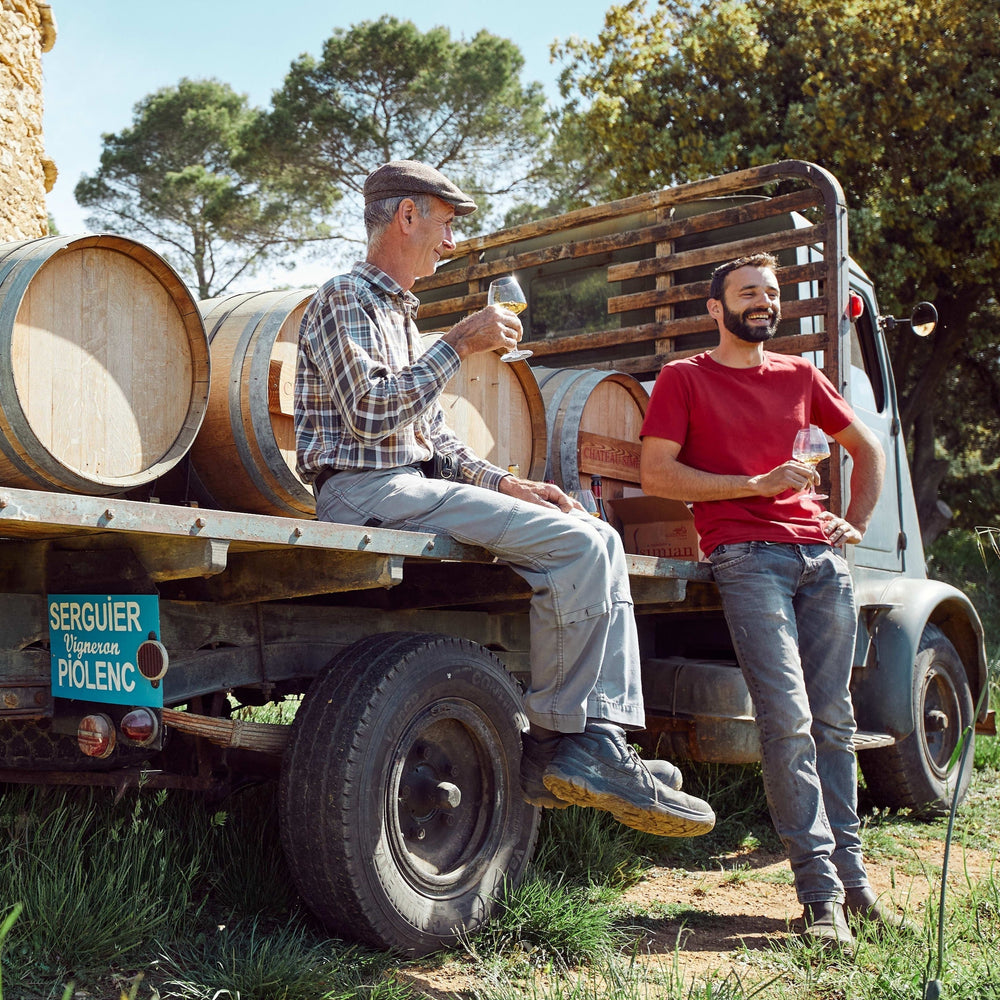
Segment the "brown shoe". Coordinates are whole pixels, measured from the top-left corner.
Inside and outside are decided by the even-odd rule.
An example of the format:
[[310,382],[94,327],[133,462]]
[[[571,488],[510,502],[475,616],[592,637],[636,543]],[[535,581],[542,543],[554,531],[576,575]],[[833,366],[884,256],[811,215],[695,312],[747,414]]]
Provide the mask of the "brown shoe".
[[869,887],[847,889],[844,908],[848,917],[858,922],[867,924],[877,933],[884,933],[888,928],[896,932],[918,937],[922,935],[922,928],[916,923],[880,904],[874,890]]
[[803,915],[804,925],[802,936],[806,941],[818,945],[826,951],[838,948],[852,950],[855,946],[855,940],[847,923],[842,904],[832,901],[805,903]]

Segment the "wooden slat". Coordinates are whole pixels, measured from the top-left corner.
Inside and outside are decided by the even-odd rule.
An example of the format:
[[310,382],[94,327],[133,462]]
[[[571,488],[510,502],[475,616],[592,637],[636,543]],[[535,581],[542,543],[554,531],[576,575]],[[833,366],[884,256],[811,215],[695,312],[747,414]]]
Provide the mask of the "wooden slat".
[[[810,179],[813,173],[797,161],[784,161],[726,175],[709,178],[588,207],[492,233],[480,235],[458,243],[452,258],[465,257],[471,261],[486,250],[512,243],[521,242],[576,227],[714,197],[746,193],[754,188],[792,176]],[[799,210],[823,205],[823,196],[813,185],[800,191],[770,199],[771,205],[777,205],[776,212]],[[421,287],[441,287],[429,283]]]
[[802,246],[811,246],[825,242],[828,227],[819,225],[740,240],[675,254],[667,258],[650,258],[640,261],[611,265],[608,269],[608,281],[625,280],[683,269],[702,264],[717,264],[756,252],[769,252]]
[[579,471],[591,476],[596,475],[618,479],[635,484],[640,483],[639,472],[640,445],[638,439],[630,441],[585,431],[581,431],[578,440],[578,463]]
[[[710,280],[680,285],[676,285],[664,290],[653,290],[612,297],[608,300],[608,314],[616,314],[636,309],[673,304],[689,301],[707,300],[710,288]],[[818,261],[812,263],[788,267],[778,268],[776,274],[780,286],[784,287],[791,284],[809,282],[818,282],[824,277],[825,263]]]
[[[815,191],[807,190],[787,195],[681,219],[671,219],[654,225],[586,240],[562,243],[485,262],[462,251],[471,244],[479,245],[477,239],[458,244],[451,260],[465,258],[470,261],[461,271],[461,279],[483,282],[497,275],[539,266],[555,260],[576,259],[669,240],[760,220],[785,212],[806,209],[817,204],[818,198]],[[441,267],[434,275],[420,280],[414,287],[416,294],[455,283],[458,272],[453,268]],[[535,236],[532,225],[502,231],[494,236],[491,246],[513,245]],[[438,308],[446,303],[458,307],[468,296],[422,306],[422,315],[435,315],[440,313],[423,311]],[[565,222],[558,228],[569,228],[569,223]],[[481,308],[485,303],[485,296],[481,304],[471,308]],[[564,219],[569,220],[575,213],[569,213]]]
[[[618,370],[632,375],[658,369],[668,361],[693,356],[704,351],[706,347],[698,347],[690,350],[662,351],[643,357],[615,357],[599,362],[587,362],[584,367],[605,370]],[[768,350],[778,353],[799,354],[824,350],[829,347],[829,338],[826,333],[820,332],[814,334],[779,337],[768,343]],[[566,338],[559,340],[533,342],[532,347],[537,358],[543,356],[557,358],[563,354],[592,349],[594,344],[581,339],[591,335],[581,335],[581,338]],[[677,321],[673,324],[654,324],[622,331],[605,331],[607,338],[603,346],[616,346],[621,343],[631,343],[664,339],[645,336],[629,340],[615,341],[614,333],[633,333],[637,330],[662,329],[680,324],[686,321]],[[714,322],[709,319],[703,329],[715,329]]]

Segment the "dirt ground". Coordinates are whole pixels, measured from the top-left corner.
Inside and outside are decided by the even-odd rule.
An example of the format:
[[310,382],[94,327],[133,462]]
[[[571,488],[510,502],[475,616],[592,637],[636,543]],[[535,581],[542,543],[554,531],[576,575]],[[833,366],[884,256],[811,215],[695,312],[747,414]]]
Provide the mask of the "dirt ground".
[[[638,912],[649,911],[642,948],[649,960],[669,969],[676,957],[684,982],[705,977],[722,978],[731,970],[739,971],[757,959],[764,963],[768,949],[783,943],[800,928],[801,906],[797,903],[786,860],[776,854],[755,850],[723,859],[715,871],[652,867],[645,878],[623,895]],[[922,923],[928,898],[939,899],[944,845],[941,840],[912,838],[890,858],[868,857],[866,863],[872,884],[885,901]],[[403,977],[433,1000],[461,997],[475,984],[468,965],[453,960],[437,968],[408,968]],[[948,893],[964,894],[967,878],[996,873],[996,854],[953,845],[949,862]]]

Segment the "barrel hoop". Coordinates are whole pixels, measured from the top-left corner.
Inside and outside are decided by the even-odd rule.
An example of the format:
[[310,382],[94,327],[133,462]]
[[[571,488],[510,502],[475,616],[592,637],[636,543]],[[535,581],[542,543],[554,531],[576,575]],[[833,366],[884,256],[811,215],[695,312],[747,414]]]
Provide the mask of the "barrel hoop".
[[245,302],[264,293],[258,292],[252,292],[230,297],[214,307],[204,314],[204,320],[207,326],[210,317],[214,317],[215,313],[222,307],[218,319],[213,321],[211,329],[207,331],[210,346],[216,334],[233,312]]
[[263,497],[289,513],[302,513],[275,494],[271,484],[266,480],[254,459],[250,441],[242,422],[243,386],[242,382],[243,364],[237,365],[236,360],[245,361],[247,350],[268,310],[266,306],[250,314],[240,332],[230,369],[227,401],[233,443],[245,473]]
[[590,392],[613,372],[583,369],[577,370],[558,369],[542,379],[542,386],[558,373],[564,376],[546,406],[546,419],[548,434],[548,461],[546,471],[546,478],[554,479],[565,490],[572,491],[582,489],[576,458],[578,443],[575,434],[568,440],[563,432],[564,426],[577,426]]
[[591,391],[605,380],[608,373],[600,371],[585,373],[582,377],[571,380],[572,384],[569,388],[569,402],[561,407],[562,424],[558,438],[561,478],[566,483],[567,470],[573,470],[567,489],[578,490],[583,488],[579,475],[578,453],[579,445],[576,434],[570,440],[561,430],[568,424],[572,427],[579,427],[585,405],[589,400]]
[[[557,417],[562,400],[569,387],[571,379],[566,377],[556,388],[552,400],[546,403],[545,408],[547,439],[547,451],[545,473],[545,479],[557,482],[561,481],[560,471],[555,468],[552,460],[553,444],[555,439]],[[566,371],[566,369],[552,369],[547,372],[538,383],[544,398],[544,387],[553,378]]]
[[[272,491],[275,501],[301,513],[302,507],[295,508],[295,500],[314,510],[314,499],[312,494],[290,470],[276,442],[267,406],[248,406],[256,444],[262,455],[265,468],[272,474],[274,485]],[[296,305],[301,299],[301,293],[290,292],[272,303],[262,323],[258,322],[256,348],[252,353],[250,361],[250,376],[252,384],[267,386],[269,377],[270,347],[288,317],[285,304],[291,300]],[[256,398],[267,400],[266,392]],[[281,490],[284,494],[274,493],[274,486]],[[268,350],[261,350],[261,345],[267,345]]]
[[[232,316],[234,312],[257,298],[261,299],[260,307],[239,318],[242,322],[230,365],[227,395],[228,418],[232,443],[245,474],[263,501],[277,508],[280,512],[294,516],[314,513],[313,493],[294,476],[276,443],[268,411],[254,407],[254,396],[243,391],[256,385],[267,385],[271,352],[259,350],[264,341],[269,345],[288,317],[282,308],[290,300],[300,302],[303,292],[293,290],[275,298],[275,292],[258,292],[236,297],[238,301],[227,301],[213,327],[213,337]],[[244,386],[243,377],[249,371],[249,386]],[[249,428],[244,418],[244,412],[249,416]]]

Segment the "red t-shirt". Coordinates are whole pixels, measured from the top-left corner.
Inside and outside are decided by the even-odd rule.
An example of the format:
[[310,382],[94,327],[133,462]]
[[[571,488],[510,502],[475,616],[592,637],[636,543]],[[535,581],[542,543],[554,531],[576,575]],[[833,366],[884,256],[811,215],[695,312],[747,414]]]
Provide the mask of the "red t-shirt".
[[[657,378],[640,434],[681,443],[678,459],[682,464],[710,473],[753,476],[767,472],[790,459],[796,430],[812,422],[833,436],[854,421],[853,411],[822,373],[805,358],[766,352],[762,366],[746,369],[722,366],[706,353],[665,365]],[[786,491],[774,497],[749,497],[693,503],[693,514],[705,555],[721,544],[751,541],[797,542],[806,543],[829,542],[816,517],[821,507],[814,501],[803,500],[802,492]]]

